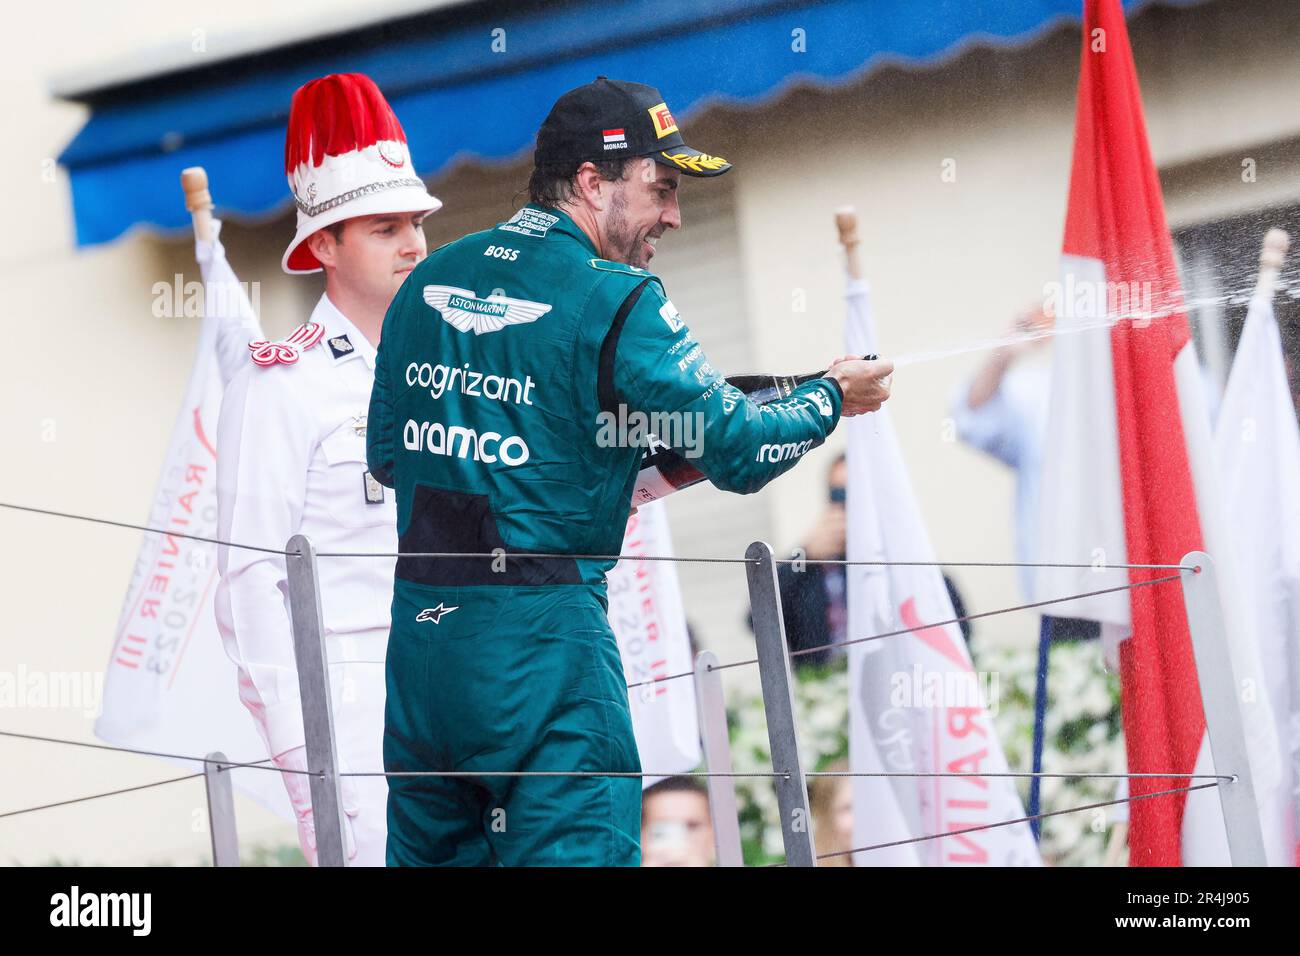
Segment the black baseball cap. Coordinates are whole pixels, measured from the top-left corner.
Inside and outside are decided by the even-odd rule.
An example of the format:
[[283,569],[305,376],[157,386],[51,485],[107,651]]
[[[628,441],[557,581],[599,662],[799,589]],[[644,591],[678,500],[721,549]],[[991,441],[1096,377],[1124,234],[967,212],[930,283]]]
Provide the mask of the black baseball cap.
[[732,167],[725,159],[686,146],[664,98],[656,88],[643,84],[613,80],[600,76],[593,82],[569,91],[557,100],[538,132],[534,159],[535,165],[605,160],[623,157],[651,156],[658,162],[678,168],[685,175],[703,177],[720,175]]

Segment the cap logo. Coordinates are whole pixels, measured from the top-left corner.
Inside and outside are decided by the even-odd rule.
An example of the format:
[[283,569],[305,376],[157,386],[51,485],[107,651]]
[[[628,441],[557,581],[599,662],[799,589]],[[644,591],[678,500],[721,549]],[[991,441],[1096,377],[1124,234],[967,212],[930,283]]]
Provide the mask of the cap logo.
[[705,154],[692,155],[685,152],[673,153],[661,151],[660,156],[682,169],[698,173],[715,172],[730,164],[722,157]]
[[384,162],[395,168],[399,168],[405,164],[405,151],[402,145],[396,141],[380,140],[377,144],[379,155]]
[[604,148],[607,151],[627,148],[625,133],[624,128],[618,128],[614,129],[607,129],[602,132]]
[[666,103],[661,103],[649,108],[648,112],[650,116],[658,138],[663,138],[679,130]]

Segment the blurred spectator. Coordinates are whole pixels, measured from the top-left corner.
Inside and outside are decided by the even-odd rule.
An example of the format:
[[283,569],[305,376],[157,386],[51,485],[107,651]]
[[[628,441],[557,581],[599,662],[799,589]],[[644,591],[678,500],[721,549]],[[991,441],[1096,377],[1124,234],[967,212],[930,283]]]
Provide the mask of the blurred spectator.
[[[788,645],[791,651],[842,643],[849,638],[847,627],[846,569],[844,565],[808,563],[797,570],[791,563],[780,563],[777,572]],[[846,487],[848,472],[846,457],[842,453],[832,463],[828,473],[828,502],[820,517],[805,537],[800,549],[808,561],[844,561],[846,554]],[[845,653],[843,648],[828,648],[794,657],[795,666],[820,666]],[[965,617],[964,604],[952,581],[945,574],[945,582],[957,616]],[[964,639],[969,640],[970,623],[963,620],[960,625]]]
[[[1015,560],[1026,564],[1034,561],[1037,511],[1043,468],[1050,395],[1050,366],[1045,359],[1054,317],[1038,306],[1019,315],[1006,334],[1022,339],[994,350],[972,379],[960,384],[950,404],[958,439],[1002,462],[1015,471]],[[1097,623],[1067,618],[1053,618],[1053,639],[1097,637],[1101,631]],[[1021,591],[1027,600],[1034,600],[1034,568],[1018,568]]]
[[[1036,511],[1042,473],[1050,391],[1050,364],[1032,359],[1046,355],[1053,318],[1040,308],[1020,314],[1007,332],[1008,336],[1042,335],[995,348],[973,378],[960,384],[951,402],[951,413],[959,440],[993,457],[1014,470],[1016,478],[1015,507],[1015,546],[1017,562],[1030,562],[1035,549]],[[1033,569],[1019,568],[1021,592],[1029,597],[1033,591]]]
[[[809,798],[814,830],[814,845],[818,867],[853,867],[852,855],[844,852],[853,848],[853,809],[851,777],[812,777],[809,783]],[[847,772],[849,768],[848,760],[839,760],[825,769],[831,772]],[[820,858],[829,853],[838,853],[842,855]]]
[[715,865],[715,850],[707,790],[704,784],[691,777],[676,776],[664,779],[645,789],[642,799],[642,828],[641,839],[643,867],[706,867]]
[[[959,384],[953,395],[950,410],[959,440],[993,457],[1014,470],[1016,476],[1015,509],[1016,561],[1026,564],[1035,561],[1039,491],[1042,479],[1051,388],[1051,368],[1047,353],[1055,318],[1038,305],[1019,315],[1006,334],[1019,340],[996,348],[972,378]],[[1096,637],[1095,626],[1071,619],[1056,618],[1055,637]],[[1216,419],[1221,395],[1208,370],[1201,365],[1207,412],[1212,423]],[[1034,600],[1033,568],[1019,568],[1021,589],[1027,600]]]

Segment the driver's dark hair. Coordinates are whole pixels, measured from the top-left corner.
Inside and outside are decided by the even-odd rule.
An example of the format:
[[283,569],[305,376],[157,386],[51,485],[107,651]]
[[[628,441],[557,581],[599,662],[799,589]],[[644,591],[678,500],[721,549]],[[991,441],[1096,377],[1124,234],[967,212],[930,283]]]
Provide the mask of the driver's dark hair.
[[[527,188],[531,202],[537,205],[554,208],[571,199],[574,195],[576,173],[587,160],[539,164],[534,167],[530,176]],[[598,173],[605,181],[615,181],[624,178],[630,156],[615,159],[592,161]]]

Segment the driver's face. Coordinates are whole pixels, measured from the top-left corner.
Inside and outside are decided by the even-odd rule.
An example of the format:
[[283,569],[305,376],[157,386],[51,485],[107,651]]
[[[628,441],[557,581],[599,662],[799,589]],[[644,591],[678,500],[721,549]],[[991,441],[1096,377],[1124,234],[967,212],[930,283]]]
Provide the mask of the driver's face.
[[614,191],[605,225],[606,251],[610,259],[645,269],[655,253],[657,241],[666,229],[682,227],[677,191],[681,175],[679,170],[656,162],[648,157],[641,157],[630,164],[623,180],[614,184]]

